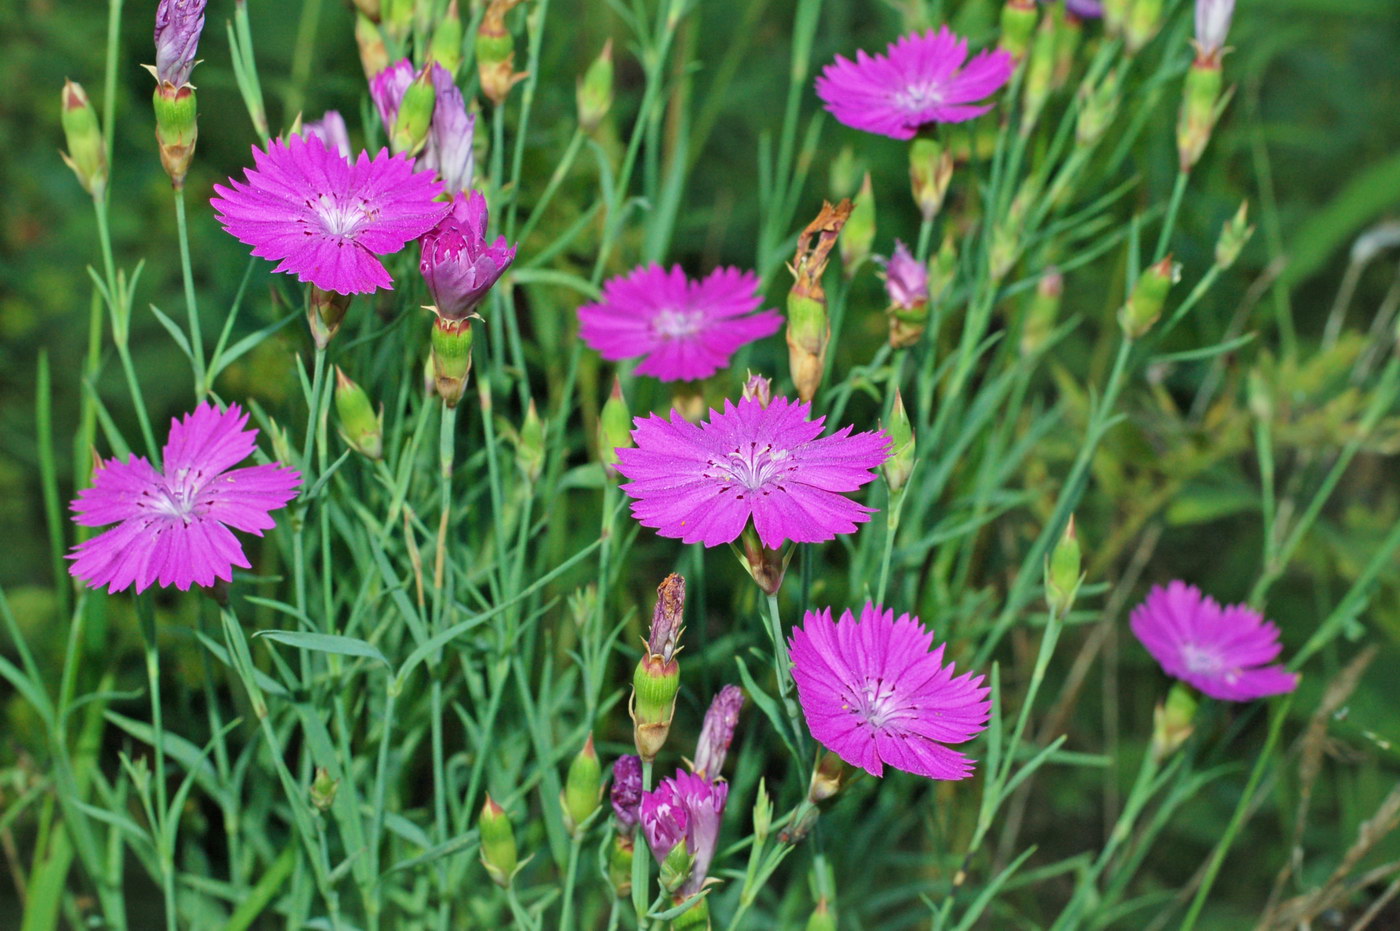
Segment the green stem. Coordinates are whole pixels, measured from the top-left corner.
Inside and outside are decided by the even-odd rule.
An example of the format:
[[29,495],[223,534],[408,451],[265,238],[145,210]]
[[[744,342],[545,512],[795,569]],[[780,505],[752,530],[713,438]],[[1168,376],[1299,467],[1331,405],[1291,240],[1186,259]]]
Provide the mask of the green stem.
[[178,928],[176,901],[174,890],[174,831],[170,829],[165,766],[165,750],[160,682],[159,655],[156,640],[156,624],[153,605],[148,594],[142,593],[135,599],[145,651],[145,664],[148,682],[152,721],[153,760],[156,802],[154,831],[157,840],[156,847],[167,929],[174,931]]
[[1189,178],[1189,173],[1185,171],[1179,171],[1174,186],[1158,241],[1154,256],[1154,264],[1161,261],[1166,256],[1171,237]]
[[574,918],[573,899],[577,868],[583,834],[581,830],[576,833],[571,842],[564,881],[560,921],[560,931],[572,931]]
[[174,196],[184,292],[188,318],[190,350],[194,369],[196,401],[200,401],[212,386],[205,384],[205,366],[201,330],[190,255],[184,187],[183,183],[174,190]]

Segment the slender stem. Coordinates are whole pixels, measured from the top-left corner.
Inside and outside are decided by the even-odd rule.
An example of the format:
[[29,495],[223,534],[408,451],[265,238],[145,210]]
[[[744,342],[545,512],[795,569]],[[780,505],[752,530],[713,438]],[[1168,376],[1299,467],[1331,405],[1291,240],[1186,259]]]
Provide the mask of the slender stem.
[[886,531],[884,540],[883,553],[877,591],[876,604],[884,605],[891,564],[893,544],[898,530],[900,517],[905,497],[902,490],[891,494],[891,502],[887,509]]
[[1154,256],[1154,263],[1159,262],[1166,256],[1170,242],[1171,237],[1189,178],[1189,173],[1185,171],[1179,171],[1177,176],[1158,241]]
[[564,882],[560,921],[560,931],[572,931],[574,918],[573,897],[579,856],[584,832],[578,831],[572,839],[567,864]]
[[145,661],[152,717],[152,730],[153,760],[156,802],[154,831],[157,839],[156,845],[167,930],[176,931],[178,926],[174,882],[173,848],[175,839],[167,824],[169,815],[165,766],[165,749],[160,681],[159,656],[156,640],[156,626],[153,607],[148,594],[137,595],[136,601],[145,650]]
[[188,318],[190,351],[194,370],[196,401],[201,400],[210,388],[205,382],[205,365],[201,330],[190,255],[184,186],[182,184],[174,189],[174,196],[185,300]]

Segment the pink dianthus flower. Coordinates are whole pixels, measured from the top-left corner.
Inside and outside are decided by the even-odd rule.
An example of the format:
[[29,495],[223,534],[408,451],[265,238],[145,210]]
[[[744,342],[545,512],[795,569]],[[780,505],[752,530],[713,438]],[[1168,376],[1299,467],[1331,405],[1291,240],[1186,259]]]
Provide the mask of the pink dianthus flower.
[[668,853],[683,840],[687,851],[693,858],[691,875],[678,891],[682,896],[696,893],[702,888],[718,845],[719,831],[728,793],[728,783],[721,781],[714,782],[699,775],[677,770],[675,777],[662,779],[656,789],[643,794],[640,806],[642,827],[649,846],[658,862],[664,862]]
[[786,542],[826,542],[868,520],[873,510],[843,496],[873,480],[873,471],[890,456],[890,439],[882,430],[851,435],[851,426],[819,439],[826,418],[809,419],[811,404],[776,397],[765,407],[758,399],[744,398],[737,405],[726,400],[723,412],[711,410],[709,420],[696,426],[673,410],[669,420],[656,415],[634,421],[635,448],[617,448],[619,473],[631,480],[620,487],[633,498],[632,512],[642,525],[656,529],[659,535],[711,547],[737,539],[751,518],[762,545],[776,550]]
[[1282,651],[1277,627],[1243,604],[1224,607],[1197,588],[1178,580],[1165,587],[1155,586],[1131,615],[1130,623],[1133,633],[1167,673],[1209,696],[1228,701],[1244,701],[1292,691],[1297,686],[1297,676],[1278,664],[1270,665]]
[[908,613],[895,618],[893,612],[867,602],[858,621],[848,609],[833,623],[830,609],[805,613],[802,626],[793,629],[789,642],[793,675],[804,717],[815,739],[849,763],[882,777],[885,765],[934,779],[957,780],[971,775],[974,761],[944,745],[964,743],[985,729],[990,713],[989,689],[983,686],[983,677],[968,672],[955,677],[953,664],[943,665],[944,643],[930,653],[933,635]]
[[826,66],[816,82],[816,91],[828,110],[841,122],[856,129],[904,140],[913,139],[921,125],[965,121],[989,111],[991,104],[978,104],[1003,86],[1014,72],[1014,58],[1004,50],[984,51],[968,61],[968,43],[944,26],[941,30],[907,34],[889,45],[886,54],[869,55],[858,50],[855,62],[838,55],[835,62]]
[[668,270],[654,264],[606,281],[600,302],[579,306],[580,338],[610,361],[641,357],[635,372],[667,381],[703,379],[728,365],[733,354],[743,345],[775,333],[782,325],[782,316],[772,309],[753,313],[762,303],[756,275],[733,268],[718,268],[700,281],[688,279],[678,265]]
[[90,487],[81,491],[71,505],[79,524],[92,527],[118,524],[72,549],[70,573],[94,588],[105,587],[114,594],[134,584],[138,594],[153,584],[188,590],[192,584],[209,587],[218,579],[231,582],[231,568],[251,566],[230,528],[258,535],[275,525],[268,512],[282,507],[294,497],[301,475],[277,463],[233,469],[254,451],[257,429],[244,430],[248,417],[236,404],[222,412],[206,401],[181,420],[173,420],[162,456],[163,472],[143,457],[131,455],[125,463],[115,458],[99,464]]

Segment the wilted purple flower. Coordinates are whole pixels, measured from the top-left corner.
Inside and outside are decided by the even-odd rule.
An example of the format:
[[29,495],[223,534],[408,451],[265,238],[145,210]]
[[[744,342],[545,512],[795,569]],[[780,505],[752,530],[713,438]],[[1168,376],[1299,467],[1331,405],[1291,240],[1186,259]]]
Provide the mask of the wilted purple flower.
[[886,765],[933,779],[958,780],[971,776],[974,761],[944,745],[964,743],[985,729],[991,706],[983,679],[968,672],[955,677],[953,664],[943,665],[944,643],[930,651],[933,635],[908,613],[895,618],[893,612],[867,602],[858,621],[848,609],[833,623],[830,609],[805,613],[802,627],[794,628],[789,641],[795,681],[804,717],[814,737],[846,762],[881,777]]
[[641,818],[642,780],[642,770],[640,758],[636,755],[629,754],[618,757],[613,768],[613,782],[610,795],[619,833],[628,836],[633,834]]
[[1297,686],[1297,676],[1278,664],[1270,665],[1282,650],[1277,627],[1243,604],[1224,607],[1198,589],[1179,580],[1151,589],[1146,600],[1132,612],[1130,622],[1133,633],[1169,675],[1176,677],[1209,696],[1228,701],[1243,701],[1292,691]]
[[717,846],[722,814],[727,800],[728,786],[725,782],[712,782],[698,775],[678,770],[674,778],[663,779],[656,789],[643,795],[641,803],[641,822],[649,845],[658,862],[663,862],[670,851],[683,839],[687,850],[693,859],[691,876],[678,891],[683,897],[697,892],[703,885]]
[[725,685],[716,695],[705,717],[692,766],[694,773],[707,779],[719,778],[745,699],[744,693],[737,685]]
[[434,200],[443,187],[426,172],[416,172],[413,160],[404,155],[391,156],[385,148],[372,160],[364,150],[353,164],[325,145],[321,138],[292,135],[288,141],[270,140],[266,151],[253,147],[254,168],[246,170],[246,183],[230,178],[230,187],[214,184],[216,195],[211,201],[225,230],[252,248],[255,256],[280,262],[273,271],[295,274],[299,280],[339,294],[367,293],[393,284],[391,276],[375,256],[394,253],[432,228],[450,207]]
[[926,267],[914,258],[902,241],[897,240],[894,254],[882,262],[885,268],[886,287],[892,306],[907,310],[926,305],[928,300],[928,272]]
[[821,438],[825,418],[810,419],[811,404],[777,397],[765,408],[756,400],[726,401],[723,412],[711,411],[709,421],[696,426],[673,410],[669,420],[656,415],[634,420],[636,448],[618,448],[617,470],[631,481],[620,487],[633,498],[632,514],[644,526],[655,528],[659,535],[712,547],[738,539],[751,518],[763,546],[776,550],[786,542],[824,542],[867,521],[873,510],[843,496],[874,479],[873,470],[890,456],[890,439],[882,430],[851,435],[851,426]]
[[328,110],[320,120],[303,123],[302,136],[307,139],[314,137],[320,139],[327,148],[337,151],[348,160],[352,154],[351,146],[345,121],[339,111]]
[[231,568],[251,566],[231,529],[259,535],[275,525],[268,512],[283,507],[294,496],[301,479],[298,473],[277,463],[232,468],[254,452],[257,430],[244,428],[249,417],[235,404],[223,412],[206,401],[182,419],[173,420],[162,456],[163,472],[140,455],[98,463],[91,487],[82,490],[72,505],[77,523],[89,527],[117,525],[77,545],[68,556],[71,574],[93,587],[118,592],[134,585],[138,594],[153,584],[188,590],[192,585],[211,586],[216,580],[231,581]]
[[499,236],[494,243],[488,244],[486,237],[488,210],[484,196],[474,189],[469,196],[456,195],[450,213],[433,229],[422,236],[420,269],[433,300],[435,313],[444,320],[457,321],[467,319],[483,301],[491,288],[513,261],[517,249],[508,245],[504,236]]
[[198,43],[205,21],[206,0],[160,0],[156,11],[154,37],[156,49],[156,61],[154,73],[158,82],[179,88],[188,83],[195,60]]
[[672,572],[658,587],[658,595],[648,637],[648,653],[668,663],[674,658],[682,629],[686,590],[684,577]]
[[838,55],[834,63],[827,65],[815,83],[818,95],[837,120],[856,129],[904,140],[913,139],[921,125],[969,120],[989,111],[991,105],[977,103],[1002,88],[1015,69],[1014,58],[1004,50],[984,51],[968,61],[968,43],[945,26],[938,32],[911,33],[888,45],[887,54],[870,55],[858,50],[855,62]]
[[1218,63],[1231,24],[1236,0],[1195,0],[1195,38],[1199,59]]
[[434,62],[432,76],[435,93],[435,103],[427,142],[423,154],[424,164],[437,173],[451,195],[471,190],[474,170],[474,142],[475,114],[468,112],[461,92],[449,71]]

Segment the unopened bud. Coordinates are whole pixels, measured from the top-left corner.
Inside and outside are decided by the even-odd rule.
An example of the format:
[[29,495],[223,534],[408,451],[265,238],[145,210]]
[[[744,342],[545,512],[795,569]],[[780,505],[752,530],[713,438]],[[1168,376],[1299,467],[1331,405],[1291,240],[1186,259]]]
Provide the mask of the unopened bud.
[[843,146],[831,163],[829,170],[829,187],[831,195],[838,199],[852,196],[855,191],[861,175],[860,162],[850,144]]
[[361,12],[356,18],[355,37],[363,70],[367,81],[371,81],[389,67],[389,56],[383,34],[378,25]]
[[505,15],[523,0],[491,0],[479,27],[476,39],[476,54],[481,90],[496,107],[501,105],[514,85],[525,78],[527,74],[514,72],[514,40],[504,21]]
[[504,810],[487,794],[478,824],[481,861],[492,881],[503,888],[510,885],[518,864],[517,846],[510,821]]
[[1066,85],[1074,69],[1076,58],[1083,37],[1083,25],[1079,17],[1067,14],[1058,7],[1057,20],[1055,62],[1052,85],[1057,90]]
[[1194,718],[1197,707],[1197,700],[1189,687],[1180,682],[1175,682],[1170,690],[1165,703],[1159,703],[1154,710],[1154,722],[1151,746],[1152,757],[1159,763],[1167,758],[1184,743],[1194,730]]
[[546,449],[546,426],[538,414],[535,402],[531,399],[516,444],[516,459],[517,465],[526,481],[532,484],[537,481],[542,472]]
[[1220,110],[1219,103],[1222,84],[1222,73],[1218,63],[1202,63],[1198,60],[1188,68],[1177,126],[1177,139],[1180,171],[1190,171],[1200,159],[1209,142]]
[[1101,0],[1102,16],[1105,30],[1108,35],[1116,37],[1122,34],[1133,0]]
[[1001,11],[1001,35],[998,47],[1007,52],[1018,62],[1024,58],[1029,47],[1032,34],[1036,25],[1038,14],[1035,0],[1007,0]]
[[1027,357],[1035,356],[1044,348],[1053,330],[1058,315],[1063,288],[1063,278],[1057,268],[1051,266],[1046,269],[1029,301],[1022,324],[1021,347],[1022,354]]
[[561,798],[565,827],[571,835],[577,837],[582,833],[582,827],[601,806],[601,765],[594,747],[593,737],[590,733],[583,748],[570,764]]
[[404,92],[389,138],[390,149],[394,154],[405,153],[415,157],[426,144],[435,105],[435,92],[432,76],[432,69],[430,65],[422,70]]
[[822,750],[813,771],[809,782],[808,799],[813,805],[837,795],[851,770],[839,756],[830,751]]
[[195,148],[198,133],[197,120],[197,105],[193,85],[186,84],[178,88],[168,82],[157,86],[153,98],[156,126],[155,132],[162,164],[175,189],[182,188]]
[[819,899],[805,927],[805,931],[837,931],[838,927],[836,917],[827,899],[824,897]]
[[787,566],[795,549],[791,547],[785,557],[781,551],[768,548],[760,540],[752,524],[748,523],[740,538],[741,547],[738,552],[741,563],[762,591],[769,595],[775,595],[781,587]]
[[742,391],[742,398],[757,401],[761,408],[767,408],[771,401],[772,397],[771,380],[759,374],[748,372]]
[[705,716],[692,767],[693,772],[713,782],[719,779],[745,699],[743,691],[737,686],[731,684],[723,687],[715,696]]
[[1242,202],[1237,212],[1224,224],[1215,249],[1215,263],[1222,271],[1231,267],[1254,232],[1254,227],[1248,224],[1248,202]]
[[615,466],[619,459],[616,450],[620,448],[631,448],[634,444],[631,434],[631,416],[621,389],[620,379],[615,376],[612,392],[600,411],[598,430],[598,449],[600,462],[609,473],[615,474]]
[[1266,422],[1272,421],[1275,411],[1273,392],[1265,373],[1260,367],[1255,367],[1250,370],[1246,384],[1248,405],[1251,412],[1256,419]]
[[377,460],[382,457],[383,447],[382,409],[376,414],[369,396],[363,388],[348,377],[340,367],[336,365],[335,403],[343,437],[348,445],[370,459]]
[[883,426],[892,443],[892,454],[880,468],[892,495],[900,494],[913,471],[915,459],[915,439],[910,421],[902,401],[900,390],[896,388],[889,420]]
[[333,779],[324,767],[317,767],[310,789],[310,796],[313,806],[319,811],[324,812],[329,810],[333,805],[338,786],[338,780]]
[[1137,54],[1159,31],[1163,22],[1163,0],[1132,0],[1123,29],[1123,36],[1126,50],[1129,55]]
[[1120,310],[1118,316],[1121,328],[1128,339],[1135,340],[1146,334],[1160,317],[1170,286],[1179,278],[1179,268],[1169,256],[1143,271],[1127,302]]
[[95,110],[81,86],[75,82],[66,81],[62,91],[61,118],[68,149],[67,153],[61,153],[65,162],[73,171],[84,188],[95,197],[103,196],[108,175],[108,166],[105,146]]
[[381,0],[381,10],[380,21],[385,30],[401,44],[407,37],[412,28],[415,9],[415,0]]
[[299,459],[293,454],[291,442],[286,429],[276,421],[269,418],[268,425],[268,434],[272,448],[274,460],[284,465],[293,466]]
[[758,788],[752,814],[754,841],[760,845],[765,842],[771,829],[773,810],[773,805],[770,797],[766,790],[766,781],[761,778]]
[[849,279],[870,254],[876,232],[876,207],[870,175],[867,171],[853,202],[853,208],[840,240],[840,251],[844,273]]
[[925,221],[932,220],[940,210],[954,170],[953,153],[931,138],[920,136],[914,139],[909,150],[909,162],[911,186],[913,197]]
[[1060,44],[1059,39],[1060,26],[1055,15],[1047,15],[1041,22],[1032,45],[1026,68],[1023,103],[1023,117],[1020,129],[1022,135],[1029,135],[1037,123],[1044,106],[1053,87]]
[[683,577],[673,573],[660,584],[645,656],[640,661],[634,673],[631,713],[634,724],[634,738],[641,761],[650,763],[666,741],[674,714],[675,703],[679,687],[679,667],[676,656],[683,627],[685,585]]
[[338,331],[345,316],[352,296],[322,289],[312,284],[309,289],[308,304],[308,324],[317,349],[325,349]]
[[1074,517],[1071,515],[1064,532],[1046,561],[1045,576],[1046,598],[1051,611],[1057,617],[1063,619],[1070,611],[1083,578],[1081,570],[1082,562],[1081,548],[1076,534]]
[[1096,85],[1092,83],[1092,76],[1086,76],[1079,90],[1080,108],[1076,124],[1076,139],[1081,146],[1093,146],[1100,140],[1114,120],[1120,99],[1120,85],[1118,72],[1114,70],[1101,77]]
[[613,844],[609,853],[608,868],[608,879],[617,898],[626,898],[630,896],[632,885],[631,877],[635,842],[632,836],[619,834],[614,836]]
[[470,319],[452,321],[435,315],[431,338],[433,370],[436,390],[448,407],[455,407],[462,397],[471,365],[472,328]]
[[[686,910],[672,920],[670,927],[672,931],[708,931],[711,927],[708,903],[708,898],[698,898]],[[679,906],[685,903],[689,896],[678,892],[673,895],[672,905]]]
[[576,94],[579,124],[584,133],[595,133],[606,117],[612,105],[614,90],[614,66],[612,56],[612,42],[609,38],[598,58],[593,61],[579,81]]
[[380,0],[354,0],[354,5],[359,15],[362,15],[374,22],[378,22],[381,16],[381,4]]
[[666,891],[674,893],[690,878],[694,857],[687,852],[687,841],[683,838],[676,842],[660,863],[659,882]]
[[1014,266],[1021,254],[1024,246],[1025,223],[1031,207],[1042,197],[1041,179],[1033,174],[1023,182],[1012,202],[1006,215],[994,227],[989,252],[990,273],[994,281],[1000,281]]
[[447,10],[433,32],[427,53],[428,63],[435,62],[445,69],[454,79],[461,64],[463,39],[464,33],[457,0],[450,0]]
[[794,261],[790,268],[795,280],[788,297],[788,323],[786,333],[791,373],[801,401],[811,401],[823,378],[831,327],[822,280],[832,250],[853,209],[850,200],[843,200],[835,206],[825,202],[817,217],[807,226],[799,237]]

